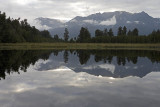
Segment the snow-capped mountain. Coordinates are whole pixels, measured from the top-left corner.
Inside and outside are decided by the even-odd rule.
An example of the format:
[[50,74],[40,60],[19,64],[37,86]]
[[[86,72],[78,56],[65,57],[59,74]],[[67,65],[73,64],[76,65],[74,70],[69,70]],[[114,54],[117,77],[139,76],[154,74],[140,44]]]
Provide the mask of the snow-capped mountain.
[[61,37],[63,37],[63,35],[65,27],[67,27],[70,33],[70,37],[74,37],[78,36],[79,32],[81,27],[87,27],[89,30],[92,36],[94,36],[94,33],[96,29],[100,29],[102,30],[105,28],[112,28],[114,32],[115,35],[117,35],[117,30],[119,26],[125,26],[129,29],[127,30],[131,29],[138,28],[141,35],[146,35],[152,32],[153,30],[160,29],[160,19],[158,18],[154,18],[150,16],[146,13],[145,12],[135,13],[131,13],[123,11],[118,11],[114,12],[110,12],[98,13],[94,14],[84,17],[78,16],[74,18],[69,21],[65,22],[65,23],[59,20],[44,18],[38,18],[35,20],[39,21],[42,26],[47,26],[52,35],[57,34]]

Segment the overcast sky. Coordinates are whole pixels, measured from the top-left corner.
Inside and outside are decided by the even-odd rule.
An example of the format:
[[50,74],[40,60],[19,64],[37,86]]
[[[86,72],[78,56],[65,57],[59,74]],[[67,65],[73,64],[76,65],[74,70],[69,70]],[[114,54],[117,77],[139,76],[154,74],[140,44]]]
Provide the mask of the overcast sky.
[[26,18],[30,20],[34,19],[38,17],[46,17],[60,19],[68,20],[75,17],[76,16],[86,16],[86,15],[95,13],[100,12],[105,12],[120,11],[137,12],[145,11],[146,12],[150,15],[154,17],[160,18],[160,0],[114,0],[0,0],[0,11],[8,13],[7,14],[7,16],[12,16],[10,17],[16,18],[21,17],[22,19]]

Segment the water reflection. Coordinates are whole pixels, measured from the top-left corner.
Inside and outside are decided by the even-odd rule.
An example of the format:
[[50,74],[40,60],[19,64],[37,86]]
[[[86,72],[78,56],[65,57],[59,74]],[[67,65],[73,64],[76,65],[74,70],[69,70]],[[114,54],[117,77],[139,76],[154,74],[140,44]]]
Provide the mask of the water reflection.
[[13,73],[14,72],[21,73],[19,72],[20,70],[26,72],[28,67],[31,65],[34,65],[40,58],[46,60],[48,59],[50,54],[51,54],[52,51],[10,51],[2,50],[4,51],[0,51],[0,80],[1,78],[5,79],[6,73],[9,74]]
[[[0,92],[0,106],[3,107],[107,107],[147,107],[157,107],[160,103],[160,87],[159,83],[160,79],[160,62],[160,51],[141,51],[107,50],[51,50],[45,51],[0,51],[0,67],[1,71]],[[138,77],[144,77],[142,78],[136,78]],[[17,74],[20,73],[21,75]]]
[[[141,78],[152,72],[159,72],[160,70],[159,62],[160,60],[160,52],[158,51],[144,51],[116,50],[84,50],[78,50],[72,51],[74,50],[68,51],[66,50],[59,53],[58,56],[51,55],[49,59],[52,61],[46,64],[41,64],[38,70],[42,70],[53,69],[57,68],[61,66],[65,66],[70,68],[71,69],[75,72],[85,72],[92,75],[98,76],[102,76],[118,78],[122,78],[130,76],[136,76]],[[64,59],[61,58],[63,57]],[[69,52],[69,56],[68,54]]]
[[[157,107],[160,103],[160,99],[159,101],[160,94],[158,94],[160,91],[159,79],[159,75],[153,73],[142,79],[138,78],[130,77],[121,79],[119,78],[107,77],[95,76],[84,72],[76,73],[68,68],[63,67],[59,69],[59,68],[51,70],[47,70],[39,72],[34,71],[25,73],[21,73],[21,75],[15,74],[11,77],[7,77],[6,80],[0,81],[0,101],[1,107],[100,107],[107,107],[105,106],[114,107],[143,107],[147,106],[152,107]],[[39,60],[36,64],[41,63]],[[34,66],[30,66],[30,68],[34,68]]]
[[22,71],[26,72],[28,67],[31,65],[35,65],[35,64],[39,59],[48,60],[46,63],[41,63],[36,69],[36,70],[41,71],[53,69],[63,66],[67,67],[71,69],[75,72],[85,72],[92,75],[99,76],[104,76],[118,78],[122,78],[130,76],[144,77],[145,76],[151,72],[159,72],[160,70],[159,61],[160,63],[160,52],[158,51],[148,51],[140,50],[142,51],[130,50],[61,50],[31,51],[6,51],[2,50],[4,51],[0,51],[0,78],[1,78],[5,79],[6,73],[10,74],[14,72],[21,73],[18,71]]

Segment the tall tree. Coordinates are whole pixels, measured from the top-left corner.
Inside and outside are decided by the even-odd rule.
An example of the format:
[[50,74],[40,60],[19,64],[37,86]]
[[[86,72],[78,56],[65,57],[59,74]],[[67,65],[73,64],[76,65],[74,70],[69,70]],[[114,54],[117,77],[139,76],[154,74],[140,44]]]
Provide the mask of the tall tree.
[[110,28],[108,33],[110,37],[111,35],[111,37],[114,36],[112,28]]
[[118,33],[117,34],[118,36],[122,36],[123,35],[123,31],[121,25],[118,29]]
[[54,40],[57,41],[59,40],[59,36],[57,35],[58,34],[54,35]]
[[69,37],[69,32],[67,28],[65,28],[64,39],[66,42],[68,41]]
[[137,28],[135,28],[135,30],[134,28],[132,32],[134,36],[138,36],[139,34],[139,32]]
[[125,37],[127,33],[127,29],[125,25],[123,28],[123,33],[122,33]]
[[78,36],[77,42],[83,43],[84,42],[89,42],[91,37],[90,33],[87,28],[82,27]]
[[44,37],[51,38],[51,36],[48,30],[43,30],[42,32],[41,30],[41,35]]
[[98,29],[95,31],[95,37],[102,36],[103,36],[103,31],[102,31]]
[[109,29],[105,28],[103,34],[105,35],[103,36],[108,36],[108,30]]
[[130,29],[127,34],[127,36],[131,36],[132,35],[132,31]]

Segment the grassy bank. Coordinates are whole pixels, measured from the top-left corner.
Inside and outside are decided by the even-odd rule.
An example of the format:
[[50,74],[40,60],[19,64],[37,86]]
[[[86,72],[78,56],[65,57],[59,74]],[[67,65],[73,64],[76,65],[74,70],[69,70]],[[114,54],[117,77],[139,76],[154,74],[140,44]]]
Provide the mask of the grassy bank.
[[127,44],[121,43],[123,44],[117,43],[118,44],[112,43],[6,43],[4,44],[0,44],[0,50],[33,50],[50,49],[123,49],[140,50],[160,50],[160,44]]

